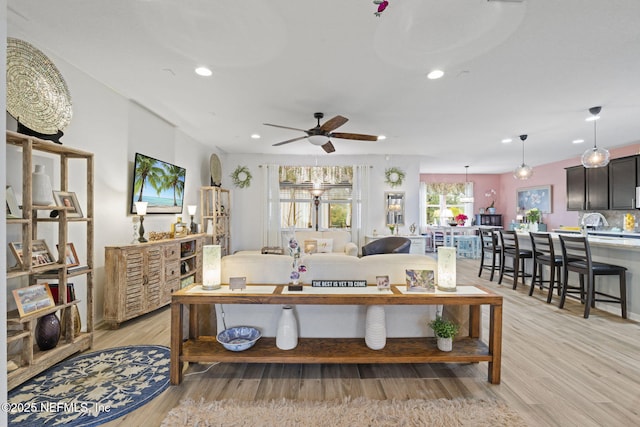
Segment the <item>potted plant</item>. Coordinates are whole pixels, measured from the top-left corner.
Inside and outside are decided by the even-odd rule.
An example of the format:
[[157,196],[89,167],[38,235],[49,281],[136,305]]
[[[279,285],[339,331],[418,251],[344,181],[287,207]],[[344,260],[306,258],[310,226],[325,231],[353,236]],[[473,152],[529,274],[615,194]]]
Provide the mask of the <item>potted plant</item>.
[[438,349],[442,351],[452,351],[452,339],[458,333],[459,325],[451,320],[445,320],[440,316],[436,316],[436,318],[429,323],[429,327],[433,330],[436,336]]
[[464,226],[465,222],[468,218],[466,214],[461,213],[454,217],[457,223],[457,225]]

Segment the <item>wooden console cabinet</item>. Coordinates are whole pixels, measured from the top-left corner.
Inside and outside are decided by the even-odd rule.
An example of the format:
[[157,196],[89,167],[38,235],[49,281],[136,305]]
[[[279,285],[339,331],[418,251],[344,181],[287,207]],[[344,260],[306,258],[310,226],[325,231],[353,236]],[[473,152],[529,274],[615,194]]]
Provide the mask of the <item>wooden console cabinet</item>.
[[105,259],[106,281],[104,291],[104,320],[111,323],[112,327],[116,327],[122,322],[147,313],[170,303],[172,293],[192,283],[202,281],[202,247],[205,234],[196,234],[181,238],[120,246],[105,247]]
[[[283,293],[285,285],[275,286],[272,293],[251,293],[251,284],[242,292],[228,290],[228,285],[217,291],[203,291],[198,283],[173,294],[171,305],[171,357],[170,376],[172,384],[181,384],[184,362],[209,363],[218,362],[237,363],[447,363],[488,362],[488,381],[494,384],[500,384],[502,333],[502,297],[481,286],[460,287],[457,293],[402,293],[397,286],[392,286],[392,294],[356,294],[342,293],[320,294],[304,291],[294,294]],[[197,306],[213,304],[296,304],[329,305],[454,305],[469,306],[469,335],[455,338],[453,352],[443,352],[436,349],[436,338],[388,338],[383,350],[372,350],[366,346],[364,338],[299,338],[297,347],[292,350],[281,350],[276,347],[274,338],[260,338],[252,348],[241,352],[228,351],[212,336],[199,335]],[[489,305],[489,331],[487,344],[480,339],[480,305]],[[185,307],[189,308],[189,336],[185,342],[183,335],[184,313]]]

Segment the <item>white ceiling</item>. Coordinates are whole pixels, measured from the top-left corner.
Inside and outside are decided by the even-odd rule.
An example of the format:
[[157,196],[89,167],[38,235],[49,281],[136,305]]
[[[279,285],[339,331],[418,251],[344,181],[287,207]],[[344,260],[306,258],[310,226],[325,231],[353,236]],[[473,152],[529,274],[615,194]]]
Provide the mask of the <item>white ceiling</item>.
[[[387,10],[377,18],[372,0],[217,0],[55,0],[8,0],[8,35],[26,40],[44,52],[54,53],[132,101],[141,104],[196,139],[228,153],[277,153],[322,156],[370,154],[421,156],[422,173],[464,173],[464,165],[470,165],[469,173],[502,173],[513,169],[521,162],[522,148],[518,134],[529,134],[525,147],[526,162],[532,166],[576,157],[593,144],[593,125],[584,121],[591,106],[603,105],[598,127],[598,146],[610,148],[640,142],[640,0],[527,0],[520,2],[473,0],[390,0]],[[314,111],[325,112],[325,120],[339,114],[351,120],[336,131],[387,135],[385,141],[363,142],[333,139],[336,153],[328,154],[304,140],[274,148],[271,144],[303,135],[299,132],[263,126],[265,122],[306,129],[315,126]],[[210,66],[214,76],[205,79],[194,74],[195,66]],[[427,80],[426,74],[437,67],[447,72],[441,80]],[[500,143],[505,136],[515,139],[510,145]],[[584,144],[571,144],[576,137],[586,139]],[[262,139],[250,139],[251,133],[260,133]]]

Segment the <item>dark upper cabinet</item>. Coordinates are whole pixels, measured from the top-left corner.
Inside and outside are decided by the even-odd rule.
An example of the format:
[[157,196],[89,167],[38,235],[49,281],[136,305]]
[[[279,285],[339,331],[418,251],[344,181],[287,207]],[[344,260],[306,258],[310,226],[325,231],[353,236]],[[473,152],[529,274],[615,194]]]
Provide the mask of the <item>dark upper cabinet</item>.
[[640,160],[639,156],[632,156],[612,160],[609,164],[609,195],[610,209],[619,209],[626,210],[635,208],[635,191],[638,173],[639,173],[637,164]]
[[586,197],[586,192],[585,169],[583,166],[576,166],[574,167],[566,168],[567,211],[584,210]]
[[480,226],[502,226],[502,214],[476,214],[475,225]]
[[609,209],[609,178],[608,167],[598,168],[585,168],[582,166],[571,167],[566,169],[567,201],[567,210],[605,210]]
[[609,209],[609,172],[608,167],[603,167],[599,168],[590,168],[586,169],[586,201],[585,210],[605,210]]

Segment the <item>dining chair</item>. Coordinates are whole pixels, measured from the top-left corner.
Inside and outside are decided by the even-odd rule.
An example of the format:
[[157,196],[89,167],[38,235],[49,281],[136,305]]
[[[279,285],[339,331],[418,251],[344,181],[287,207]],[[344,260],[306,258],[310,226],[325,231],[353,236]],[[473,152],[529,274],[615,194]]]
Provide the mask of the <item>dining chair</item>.
[[[533,265],[532,278],[529,296],[532,296],[535,286],[538,285],[541,289],[548,288],[547,303],[552,302],[553,292],[555,288],[559,296],[561,296],[562,281],[562,271],[563,259],[561,255],[556,255],[552,238],[549,233],[542,233],[530,232],[530,236],[533,255]],[[544,266],[548,266],[550,271],[548,280],[544,280],[543,276]]]
[[[513,289],[517,289],[517,283],[519,275],[521,275],[523,285],[526,285],[525,281],[525,277],[531,277],[531,274],[525,273],[525,260],[534,258],[531,250],[520,248],[519,243],[518,236],[514,230],[502,230],[499,232],[502,249],[501,256],[501,263],[500,274],[498,284],[501,284],[505,274],[513,277]],[[511,258],[512,260],[511,267],[506,267],[506,258]]]
[[[595,307],[595,301],[621,304],[622,318],[627,318],[626,274],[627,267],[593,261],[588,239],[584,236],[576,236],[560,235],[563,260],[563,277],[562,292],[559,307],[563,309],[567,294],[580,294],[579,300],[585,305],[584,312],[584,318],[589,318],[590,309]],[[617,275],[619,279],[619,296],[617,296],[596,290],[595,277],[601,275]],[[569,274],[570,270],[579,274],[579,286],[569,286]],[[587,276],[586,289],[584,279]]]

